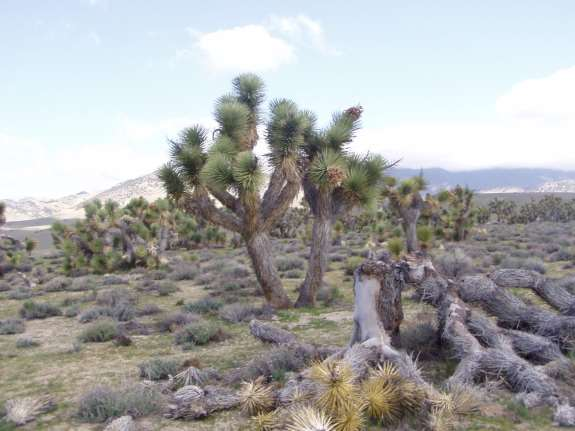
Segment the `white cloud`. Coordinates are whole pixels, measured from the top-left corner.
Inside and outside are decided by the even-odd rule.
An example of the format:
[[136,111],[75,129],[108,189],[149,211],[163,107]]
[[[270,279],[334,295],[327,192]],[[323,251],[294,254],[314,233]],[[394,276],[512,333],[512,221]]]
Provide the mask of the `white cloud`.
[[360,133],[354,147],[361,151],[375,151],[390,159],[402,159],[402,166],[417,167],[438,166],[453,169],[469,169],[499,166],[506,167],[543,167],[567,169],[575,169],[575,153],[573,149],[575,142],[575,67],[560,70],[544,78],[521,81],[496,100],[494,112],[500,114],[498,119],[488,122],[407,122],[380,128],[368,128]]
[[575,66],[568,68],[562,69],[546,77],[538,79],[531,79],[522,81],[515,85],[505,94],[498,99],[496,107],[499,113],[512,117],[534,119],[546,121],[551,120],[561,120],[575,121]]
[[185,29],[194,42],[193,49],[187,48],[177,50],[174,57],[170,61],[170,67],[174,67],[178,63],[191,58],[201,58],[212,70],[251,71],[260,72],[274,70],[286,64],[294,63],[297,59],[298,51],[311,48],[325,55],[340,55],[338,51],[330,46],[327,42],[323,28],[320,23],[305,15],[291,17],[270,16],[263,24],[252,24],[208,32],[201,32],[195,28],[189,27]]
[[253,71],[265,71],[277,69],[279,66],[293,62],[295,58],[294,48],[284,40],[271,35],[267,29],[260,25],[248,25],[241,27],[237,27],[200,34],[197,38],[195,45],[199,49],[208,65],[216,70]]
[[97,46],[100,46],[102,42],[101,38],[98,33],[94,32],[90,32],[88,35],[89,39]]
[[270,17],[268,26],[271,30],[275,30],[294,42],[304,46],[310,44],[315,48],[321,52],[328,55],[340,55],[340,51],[328,45],[322,25],[317,21],[305,15],[301,14],[293,17],[280,17],[274,15]]

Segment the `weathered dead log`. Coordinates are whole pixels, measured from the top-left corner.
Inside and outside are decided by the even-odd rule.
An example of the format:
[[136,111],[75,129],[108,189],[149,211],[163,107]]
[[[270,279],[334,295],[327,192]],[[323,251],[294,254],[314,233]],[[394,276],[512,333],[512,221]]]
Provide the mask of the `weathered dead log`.
[[570,316],[575,316],[575,296],[559,285],[557,281],[548,278],[535,271],[520,269],[499,269],[489,274],[489,278],[498,286],[504,288],[527,288],[532,290],[539,296],[562,314]]
[[510,329],[518,329],[534,333],[549,338],[558,343],[563,349],[570,350],[575,346],[575,317],[559,315],[539,307],[526,305],[522,300],[507,290],[498,286],[490,279],[482,275],[463,276],[458,286],[458,294],[464,301],[478,304],[488,313],[496,317],[500,326]]
[[217,386],[204,386],[202,395],[192,400],[184,399],[179,402],[175,398],[173,404],[170,405],[166,417],[173,419],[195,420],[203,418],[217,411],[230,409],[236,407],[240,401],[236,391],[228,388]]
[[285,330],[267,323],[255,319],[249,322],[249,326],[251,334],[262,341],[277,344],[288,344],[296,341],[295,335]]

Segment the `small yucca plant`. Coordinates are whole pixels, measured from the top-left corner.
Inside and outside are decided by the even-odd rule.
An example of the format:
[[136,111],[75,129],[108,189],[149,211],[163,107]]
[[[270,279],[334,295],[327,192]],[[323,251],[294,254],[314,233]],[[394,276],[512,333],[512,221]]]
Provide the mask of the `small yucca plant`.
[[253,415],[264,412],[268,412],[273,409],[275,402],[275,397],[273,389],[270,385],[266,385],[261,377],[251,382],[244,382],[239,393],[241,410],[249,415]]
[[252,429],[255,431],[271,431],[275,429],[277,424],[277,411],[271,411],[269,412],[261,412],[252,417],[251,421]]
[[382,377],[372,376],[363,382],[361,393],[366,405],[366,412],[372,419],[380,420],[385,423],[393,423],[400,419],[401,415],[401,411],[400,394],[398,388]]
[[291,414],[285,431],[334,431],[336,430],[332,421],[325,413],[311,406],[302,406],[292,410]]
[[320,384],[319,395],[317,401],[319,408],[328,412],[344,412],[350,409],[351,406],[358,396],[358,389],[354,382],[354,376],[352,368],[348,363],[341,361],[326,360],[311,367],[310,372],[311,379]]

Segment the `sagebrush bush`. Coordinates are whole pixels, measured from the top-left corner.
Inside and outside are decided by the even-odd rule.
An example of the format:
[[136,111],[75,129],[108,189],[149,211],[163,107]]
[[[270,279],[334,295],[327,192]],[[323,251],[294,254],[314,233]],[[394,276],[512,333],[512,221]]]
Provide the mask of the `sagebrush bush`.
[[197,322],[193,322],[180,329],[175,335],[175,340],[176,344],[186,346],[205,345],[211,342],[217,342],[225,339],[226,335],[220,327],[210,322],[204,321],[199,321]]
[[179,362],[173,359],[153,358],[138,365],[140,377],[150,380],[159,380],[166,379],[171,376],[175,376],[178,372],[180,366]]
[[24,337],[22,338],[17,339],[16,344],[16,348],[30,348],[39,346],[41,344],[37,341],[27,337]]
[[25,302],[20,310],[20,316],[28,320],[37,319],[44,319],[50,317],[56,316],[60,316],[62,312],[58,307],[48,303],[38,303],[30,300]]
[[118,327],[116,323],[112,321],[102,320],[104,321],[99,321],[86,328],[80,333],[78,337],[79,341],[86,343],[91,342],[106,342],[111,340],[115,338],[119,333]]
[[86,422],[101,423],[113,418],[119,417],[125,415],[129,415],[136,418],[160,412],[163,408],[164,402],[162,395],[154,388],[138,384],[131,386],[120,388],[114,388],[105,386],[95,387],[87,392],[80,398],[76,415],[79,420]]
[[144,304],[136,310],[136,315],[139,316],[147,316],[161,313],[163,311],[162,310],[158,305],[154,304]]
[[205,298],[201,299],[191,303],[185,304],[184,307],[185,311],[196,313],[209,313],[218,311],[224,304],[220,301],[210,297]]
[[200,320],[199,316],[192,313],[182,312],[170,314],[166,316],[156,323],[156,326],[160,332],[173,332],[179,328],[188,324],[189,323]]
[[132,304],[136,302],[136,298],[133,292],[127,289],[112,289],[104,291],[98,293],[96,301],[98,305],[108,306],[112,307],[117,305],[121,303],[130,303]]
[[241,322],[248,321],[255,318],[260,316],[264,311],[261,307],[257,307],[251,304],[235,303],[224,306],[219,312],[219,315],[222,319],[233,323],[237,323]]
[[276,266],[278,270],[283,272],[293,270],[303,270],[305,267],[305,261],[300,258],[292,256],[287,256],[283,257],[279,257],[275,259]]
[[49,292],[66,290],[72,283],[72,279],[67,277],[59,277],[61,276],[53,278],[44,284],[44,290]]
[[535,271],[544,274],[546,271],[545,264],[541,259],[534,257],[526,259],[522,259],[513,257],[507,257],[502,260],[499,266],[503,268],[523,269]]
[[191,265],[181,264],[176,266],[173,271],[169,274],[169,278],[174,281],[189,280],[194,280],[198,274],[198,270],[196,265]]
[[0,335],[10,335],[22,333],[25,331],[25,325],[23,321],[16,319],[8,319],[6,320],[0,320]]
[[439,272],[451,278],[456,278],[471,272],[473,265],[472,259],[466,255],[463,249],[457,248],[453,250],[445,252],[436,257],[435,261],[435,265]]

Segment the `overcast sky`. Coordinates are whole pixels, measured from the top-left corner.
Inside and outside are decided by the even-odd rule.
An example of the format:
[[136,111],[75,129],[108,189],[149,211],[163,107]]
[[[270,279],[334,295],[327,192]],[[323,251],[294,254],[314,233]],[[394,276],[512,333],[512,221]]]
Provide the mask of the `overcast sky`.
[[255,71],[265,79],[270,97],[287,97],[316,112],[324,124],[332,112],[360,102],[364,108],[363,129],[353,146],[360,151],[376,151],[391,159],[402,158],[402,167],[438,167],[461,169],[501,166],[575,169],[575,2],[571,0],[441,1],[220,1],[200,2],[185,0],[146,1],[126,0],[0,0],[0,198],[56,197],[85,190],[95,191],[154,170],[167,159],[166,137],[172,136],[183,127],[199,122],[210,125],[214,99],[229,90],[229,81],[240,71]]

